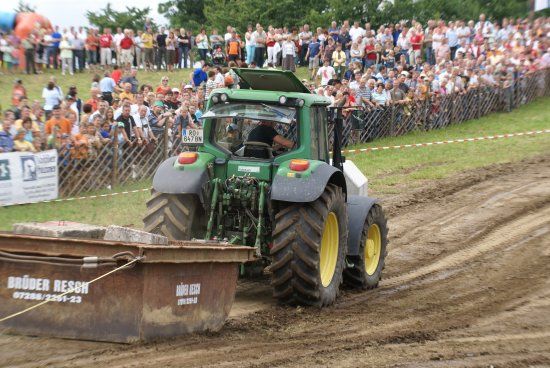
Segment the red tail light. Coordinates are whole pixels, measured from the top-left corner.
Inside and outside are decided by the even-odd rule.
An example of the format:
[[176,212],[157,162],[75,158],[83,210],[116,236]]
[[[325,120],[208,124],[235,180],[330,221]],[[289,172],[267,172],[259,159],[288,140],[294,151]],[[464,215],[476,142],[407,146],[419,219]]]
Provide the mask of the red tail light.
[[292,159],[290,163],[289,168],[294,171],[304,171],[308,169],[309,167],[309,162],[308,160],[298,159]]
[[198,157],[198,154],[195,152],[182,152],[178,157],[178,163],[182,165],[189,164],[191,164],[197,161]]

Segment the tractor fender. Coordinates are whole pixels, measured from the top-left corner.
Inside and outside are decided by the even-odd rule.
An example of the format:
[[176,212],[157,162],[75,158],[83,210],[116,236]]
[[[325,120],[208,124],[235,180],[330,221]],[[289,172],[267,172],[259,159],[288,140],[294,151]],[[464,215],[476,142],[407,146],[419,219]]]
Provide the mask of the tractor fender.
[[350,256],[358,255],[360,250],[360,244],[363,228],[368,214],[373,205],[378,202],[377,199],[364,196],[350,195],[347,200],[348,222],[348,250],[347,255]]
[[320,162],[304,176],[300,177],[288,175],[288,170],[280,168],[274,177],[271,189],[271,200],[288,202],[305,203],[314,201],[319,198],[326,188],[327,184],[332,183],[342,188],[345,196],[347,192],[345,178],[343,172],[324,162]]
[[193,194],[197,195],[202,203],[204,203],[203,192],[202,188],[208,183],[209,179],[208,173],[205,167],[201,168],[195,168],[192,170],[183,170],[173,167],[177,157],[171,157],[166,160],[158,167],[153,179],[153,189],[158,192],[170,194]]

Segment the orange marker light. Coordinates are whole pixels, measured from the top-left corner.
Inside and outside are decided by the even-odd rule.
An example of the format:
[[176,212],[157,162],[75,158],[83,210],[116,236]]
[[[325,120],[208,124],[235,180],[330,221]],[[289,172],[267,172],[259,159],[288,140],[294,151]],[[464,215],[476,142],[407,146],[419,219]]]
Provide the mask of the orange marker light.
[[308,169],[310,165],[308,160],[298,159],[292,159],[290,163],[289,168],[294,171],[304,171]]
[[191,164],[197,161],[198,157],[198,154],[195,152],[183,152],[179,154],[178,159],[178,163],[182,165],[189,164]]

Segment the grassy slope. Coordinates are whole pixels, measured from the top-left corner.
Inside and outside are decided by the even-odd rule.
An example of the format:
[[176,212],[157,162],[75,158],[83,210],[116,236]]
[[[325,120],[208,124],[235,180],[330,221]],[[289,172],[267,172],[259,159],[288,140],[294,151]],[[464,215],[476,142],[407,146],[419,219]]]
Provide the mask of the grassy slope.
[[[48,71],[46,73],[38,75],[27,75],[23,74],[11,75],[4,75],[0,76],[0,89],[3,93],[0,94],[0,106],[4,109],[11,107],[11,92],[14,80],[20,78],[27,90],[29,101],[38,100],[42,103],[41,95],[42,90],[49,80],[52,75],[55,76],[58,83],[64,93],[68,92],[69,86],[75,85],[79,93],[79,97],[83,100],[87,100],[90,96],[90,90],[93,74],[88,72],[78,73],[72,76],[68,75],[64,76],[58,71],[54,72]],[[160,83],[161,76],[167,75],[170,80],[170,86],[179,88],[182,82],[189,83],[190,68],[185,70],[178,70],[172,73],[160,72],[147,72],[139,71],[137,78],[141,84],[149,84],[156,88]],[[307,74],[306,68],[299,68],[297,74],[299,78],[304,78]],[[97,72],[102,75],[101,71]]]
[[[496,163],[515,161],[538,154],[550,152],[550,134],[528,137],[522,137],[489,141],[456,144],[399,150],[383,151],[347,155],[369,178],[371,191],[377,195],[396,193],[404,186],[420,186],[424,181],[447,177],[457,172]],[[9,230],[13,223],[22,221],[69,220],[100,224],[112,224],[141,226],[141,220],[149,194],[144,192],[134,194],[89,200],[16,206],[0,209],[0,230]],[[412,133],[401,137],[388,138],[360,146],[396,145],[401,144],[436,141],[456,138],[473,137],[491,134],[517,132],[540,129],[550,129],[550,110],[547,106],[550,102],[550,98],[544,98],[510,113],[494,114],[490,116],[451,127],[445,130]],[[144,182],[122,188],[126,190],[148,187],[151,183]],[[148,78],[155,81],[159,79],[159,73],[142,73],[142,80]],[[78,76],[82,85],[90,85],[83,76]],[[184,76],[183,72],[170,74],[172,80],[177,76]],[[46,77],[40,76],[43,82],[37,82],[37,86],[42,85]],[[61,85],[65,88],[71,83],[71,76],[68,82]],[[0,82],[6,84],[6,77],[1,77]],[[5,103],[7,97],[3,94],[1,102]],[[114,187],[114,191],[122,189]]]
[[[418,186],[425,180],[444,178],[457,172],[497,163],[511,162],[542,153],[550,153],[550,134],[476,142],[450,144],[442,146],[434,146],[396,150],[378,151],[346,155],[369,177],[369,188],[376,193],[388,194],[398,192],[401,185]],[[360,147],[394,145],[439,141],[459,138],[476,137],[497,134],[529,131],[534,130],[550,129],[550,110],[548,106],[550,98],[546,97],[510,113],[500,113],[452,126],[447,129],[413,133],[400,137],[387,138],[366,144]]]

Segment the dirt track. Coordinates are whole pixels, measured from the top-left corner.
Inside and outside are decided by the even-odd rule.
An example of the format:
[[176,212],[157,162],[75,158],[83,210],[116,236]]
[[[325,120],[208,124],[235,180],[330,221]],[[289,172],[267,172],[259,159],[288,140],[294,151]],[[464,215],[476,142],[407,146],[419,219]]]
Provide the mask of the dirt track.
[[269,288],[265,282],[244,282],[240,286],[232,316],[221,332],[187,337],[144,345],[122,345],[0,335],[0,366],[25,367],[42,365],[79,367],[84,366],[106,367],[147,366],[165,367],[216,366],[261,367],[266,366],[330,366],[334,367],[381,366],[414,367],[499,367],[550,366],[550,155],[518,163],[480,169],[410,191],[405,189],[404,194],[383,200],[389,214],[390,244],[384,279],[378,289],[362,293],[345,290],[335,306],[322,310],[275,306],[269,296]]

